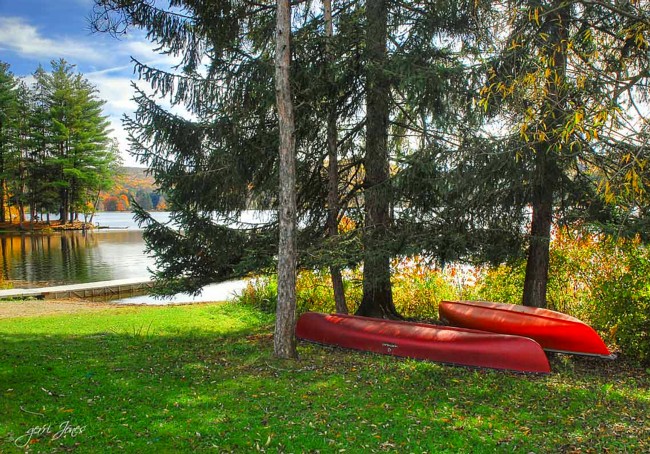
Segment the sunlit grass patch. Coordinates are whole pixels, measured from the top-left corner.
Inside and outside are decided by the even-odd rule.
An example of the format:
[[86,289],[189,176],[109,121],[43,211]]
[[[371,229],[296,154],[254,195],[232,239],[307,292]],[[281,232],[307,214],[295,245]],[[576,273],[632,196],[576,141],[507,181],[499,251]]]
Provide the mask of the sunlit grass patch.
[[[79,315],[0,320],[0,452],[25,452],[121,450],[128,452],[248,451],[299,452],[309,451],[428,452],[528,452],[648,450],[649,378],[643,371],[620,364],[558,357],[552,359],[554,373],[544,377],[450,366],[303,344],[299,344],[299,361],[278,361],[272,355],[272,317],[245,305],[203,305],[110,310]],[[15,442],[36,426],[51,425],[51,431],[34,438],[22,449]],[[60,425],[67,422],[72,428],[84,428],[83,432],[54,438]]]

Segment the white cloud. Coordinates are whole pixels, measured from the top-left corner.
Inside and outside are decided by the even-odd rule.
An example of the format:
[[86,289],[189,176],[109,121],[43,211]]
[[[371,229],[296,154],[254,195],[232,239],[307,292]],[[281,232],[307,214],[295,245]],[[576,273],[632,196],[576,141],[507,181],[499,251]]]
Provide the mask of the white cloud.
[[[118,140],[125,165],[132,166],[140,165],[128,153],[127,134],[122,125],[122,118],[124,114],[132,116],[137,106],[132,99],[133,95],[132,80],[147,92],[148,85],[134,75],[132,57],[145,64],[167,70],[180,61],[177,57],[157,53],[153,50],[153,46],[145,37],[143,32],[137,30],[122,39],[106,39],[103,35],[99,40],[92,35],[72,38],[67,36],[46,36],[44,31],[31,24],[29,19],[18,17],[0,17],[0,51],[11,52],[24,58],[49,61],[54,58],[63,57],[70,62],[84,67],[83,74],[97,89],[99,98],[106,101],[104,112],[111,123],[112,136]],[[29,84],[33,83],[33,77],[28,75],[22,78]],[[83,4],[93,0],[76,0]]]
[[110,77],[101,71],[97,72],[84,74],[84,77],[90,81],[99,91],[99,97],[107,102],[105,106],[105,110],[117,113],[127,112],[135,110],[136,105],[131,99],[133,92],[131,85],[131,79],[127,77]]
[[121,157],[122,157],[124,166],[131,167],[142,167],[142,164],[138,163],[135,158],[128,153],[128,135],[122,125],[121,118],[116,118],[111,116],[109,119],[112,131],[110,135],[118,141]]
[[92,47],[82,41],[64,37],[53,39],[42,36],[37,27],[33,26],[20,17],[0,17],[0,49],[7,51],[14,52],[23,56],[38,58],[46,58],[63,57],[75,60],[92,61],[100,61],[105,58]]
[[130,167],[141,166],[128,152],[128,134],[124,129],[122,123],[122,118],[124,114],[132,116],[137,106],[135,102],[131,99],[133,96],[133,89],[131,85],[132,78],[118,74],[114,75],[112,73],[118,73],[133,66],[129,64],[126,68],[122,67],[117,67],[85,74],[84,77],[90,81],[98,90],[98,97],[106,102],[104,109],[104,113],[108,115],[112,131],[111,136],[118,140],[121,155],[124,161],[124,165]]

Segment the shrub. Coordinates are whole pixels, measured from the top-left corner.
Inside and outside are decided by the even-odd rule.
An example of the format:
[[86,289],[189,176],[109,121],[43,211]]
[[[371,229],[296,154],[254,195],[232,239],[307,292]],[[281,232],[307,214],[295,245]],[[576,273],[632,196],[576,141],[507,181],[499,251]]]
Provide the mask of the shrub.
[[595,267],[596,272],[591,293],[592,304],[596,309],[594,313],[595,321],[609,330],[624,353],[642,363],[650,365],[650,248],[646,245],[642,245],[638,239],[603,243],[600,248],[600,266]]
[[478,268],[476,273],[477,279],[475,285],[464,287],[462,295],[463,299],[472,300],[480,300],[498,302],[513,304],[520,304],[522,300],[523,287],[525,272],[525,261],[519,261],[512,264],[504,264],[494,267]]
[[[607,341],[614,342],[631,358],[647,363],[650,359],[650,249],[638,240],[608,240],[601,236],[577,232],[557,231],[551,246],[550,268],[547,295],[548,307],[581,319],[601,332]],[[521,303],[526,262],[522,260],[513,264],[481,269],[477,273],[477,285],[464,289],[463,298],[478,299],[517,304]]]
[[[436,318],[439,300],[457,298],[458,292],[442,272],[427,267],[419,258],[414,259],[404,259],[393,263],[393,267],[400,267],[393,277],[393,289],[394,301],[398,312],[408,318],[427,319]],[[298,314],[310,311],[329,313],[335,311],[331,280],[329,270],[300,271],[296,286],[296,302]],[[251,282],[238,298],[239,302],[252,305],[268,312],[274,312],[277,304],[277,278],[274,276],[258,277]],[[344,271],[344,287],[348,308],[351,314],[355,312],[362,298],[361,271],[357,269]]]
[[235,299],[238,303],[255,307],[263,312],[272,313],[276,312],[277,302],[277,276],[262,276],[251,280],[246,287]]
[[[299,314],[309,311],[324,312],[333,312],[335,308],[330,277],[326,271],[304,271],[299,273],[296,284],[296,306]],[[252,305],[265,312],[274,313],[277,306],[277,275],[258,277],[250,282],[241,294],[237,296],[237,301],[242,304]],[[355,308],[353,304],[349,301],[355,301],[356,288],[354,276],[350,274],[344,277],[344,287],[349,308],[352,312]]]
[[457,299],[460,291],[454,287],[452,281],[458,271],[455,267],[448,268],[446,272],[430,265],[421,258],[417,256],[402,258],[393,262],[394,271],[392,280],[393,286],[393,299],[398,313],[408,318],[427,320],[437,319],[439,301],[447,299]]

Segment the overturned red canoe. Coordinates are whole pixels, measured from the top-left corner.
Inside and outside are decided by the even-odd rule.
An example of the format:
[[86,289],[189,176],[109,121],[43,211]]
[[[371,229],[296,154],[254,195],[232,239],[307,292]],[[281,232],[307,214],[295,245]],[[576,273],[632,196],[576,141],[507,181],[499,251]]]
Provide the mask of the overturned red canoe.
[[578,319],[552,310],[507,304],[477,301],[442,301],[439,306],[439,313],[442,320],[454,326],[488,331],[496,333],[524,336],[534,339],[546,350],[567,353],[600,356],[610,356],[610,352],[602,340],[593,329]]
[[330,315],[310,312],[302,315],[297,322],[296,336],[301,339],[318,343],[371,352],[469,366],[511,370],[525,372],[548,373],[550,368],[547,358],[539,344],[528,338],[517,336],[503,335],[466,329],[344,315]]

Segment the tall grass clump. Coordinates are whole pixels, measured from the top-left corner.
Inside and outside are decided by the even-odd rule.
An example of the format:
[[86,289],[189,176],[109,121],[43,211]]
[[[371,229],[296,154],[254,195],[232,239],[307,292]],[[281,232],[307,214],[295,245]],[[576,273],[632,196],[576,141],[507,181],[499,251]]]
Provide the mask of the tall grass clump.
[[459,299],[460,289],[454,286],[453,281],[457,271],[455,267],[442,271],[434,265],[429,264],[422,258],[417,256],[397,259],[393,261],[393,297],[396,308],[399,313],[408,318],[423,320],[432,320],[438,318],[438,306],[441,300]]
[[[458,291],[447,279],[441,271],[428,267],[421,258],[404,258],[393,261],[393,294],[396,307],[399,313],[408,318],[432,320],[437,318],[438,303],[443,299],[458,298]],[[331,279],[328,270],[310,270],[299,272],[296,287],[297,310],[300,314],[309,311],[330,313],[335,311]],[[251,281],[238,298],[238,302],[255,306],[265,311],[274,312],[277,301],[277,278],[273,276],[264,276]],[[351,314],[355,312],[361,300],[362,294],[362,272],[358,269],[344,271],[344,287],[348,308]]]

